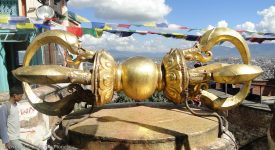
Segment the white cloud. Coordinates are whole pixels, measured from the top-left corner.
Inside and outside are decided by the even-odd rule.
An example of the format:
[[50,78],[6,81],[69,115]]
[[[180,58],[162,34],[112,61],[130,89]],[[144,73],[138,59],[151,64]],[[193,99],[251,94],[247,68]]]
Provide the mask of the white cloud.
[[242,30],[255,31],[256,29],[255,28],[255,24],[251,22],[248,21],[244,23],[236,26],[236,29]]
[[[262,16],[262,19],[257,23],[250,22],[248,21],[242,24],[236,26],[236,29],[243,30],[258,32],[262,32],[264,33],[269,32],[274,33],[275,31],[275,6],[271,6],[268,8],[257,12],[258,15]],[[244,33],[244,35],[249,37],[250,36],[255,36],[260,37],[263,35],[259,35],[256,33],[251,34],[249,33]],[[265,41],[265,43],[273,43],[275,42],[274,40],[272,41]],[[252,42],[251,44],[253,44]]]
[[[117,35],[106,32],[105,31],[101,38],[95,38],[89,35],[85,35],[81,37],[82,45],[85,49],[86,48],[93,50],[98,50],[102,49],[111,50],[125,51],[146,52],[167,52],[172,48],[188,48],[193,46],[194,42],[193,42],[177,39],[162,37],[151,38],[145,39],[141,39],[135,38],[135,36],[134,35],[127,37],[118,37]],[[138,36],[142,36],[140,35],[135,35]]]
[[124,20],[132,22],[157,21],[163,21],[165,16],[170,13],[171,9],[168,5],[165,4],[165,0],[111,0],[113,1],[105,0],[70,0],[68,4],[72,7],[88,7],[92,8],[95,12],[95,16],[101,19],[114,20]]
[[250,31],[265,32],[275,32],[275,6],[271,6],[268,8],[257,12],[258,15],[262,16],[262,19],[257,23],[250,22],[248,21],[242,24],[237,25],[236,28],[237,29],[241,29]]
[[228,23],[224,20],[222,20],[217,23],[217,27],[228,27]]
[[275,32],[275,6],[272,6],[268,8],[261,11],[256,12],[263,17],[261,21],[257,24],[257,29],[262,32]]
[[208,25],[207,30],[210,30],[214,28],[214,26],[210,25]]
[[204,29],[205,30],[199,31],[195,34],[197,35],[203,35],[204,33],[205,32],[212,29],[216,27],[228,27],[228,23],[224,20],[222,20],[218,22],[216,26],[210,25],[206,26],[208,27]]

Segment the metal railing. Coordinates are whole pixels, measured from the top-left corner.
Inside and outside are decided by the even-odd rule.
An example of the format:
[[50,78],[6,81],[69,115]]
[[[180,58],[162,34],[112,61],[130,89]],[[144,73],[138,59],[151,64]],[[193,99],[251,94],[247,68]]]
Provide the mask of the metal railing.
[[[262,87],[270,87],[275,88],[275,85],[266,85],[254,83],[250,84],[253,86],[259,86],[260,90],[259,89],[260,93],[260,103],[262,103],[262,95],[263,97]],[[275,90],[275,89],[274,88],[274,90]]]
[[[251,86],[259,86],[259,90],[260,94],[259,92],[260,99],[260,103],[262,103],[262,102],[263,90],[262,92],[263,87],[269,87],[274,88],[275,91],[275,85],[271,85],[263,84],[252,83]],[[229,94],[228,93],[228,89],[227,84],[225,84],[224,91],[225,95]],[[253,94],[252,92],[251,94]],[[253,90],[253,87],[252,88]]]

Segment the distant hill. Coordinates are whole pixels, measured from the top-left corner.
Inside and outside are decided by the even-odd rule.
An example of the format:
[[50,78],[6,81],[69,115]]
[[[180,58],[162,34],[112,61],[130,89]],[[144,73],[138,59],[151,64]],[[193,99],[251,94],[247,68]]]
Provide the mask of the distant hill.
[[158,52],[160,53],[152,52],[138,52],[124,51],[110,50],[109,52],[111,53],[114,58],[118,60],[121,59],[125,59],[131,57],[137,56],[141,56],[151,58],[161,58],[166,54],[163,52]]
[[[272,43],[267,44],[263,43],[265,44],[250,44],[249,47],[251,55],[252,58],[259,57],[275,57],[275,44],[270,44]],[[136,52],[124,51],[110,50],[109,52],[111,53],[114,58],[118,60],[123,59],[124,59],[135,56],[142,56],[152,58],[161,58],[167,53],[163,52],[158,52],[160,53],[152,52]],[[223,46],[217,46],[212,49],[213,55],[214,53],[214,58],[217,57],[240,57],[240,55],[236,48],[232,48]],[[168,49],[167,52],[169,51]]]
[[[267,43],[269,44],[251,44],[250,43],[249,48],[251,55],[252,58],[259,57],[275,57],[275,44]],[[221,46],[215,46],[212,51],[214,55],[214,57],[240,57],[240,55],[236,48],[235,47],[233,48]]]

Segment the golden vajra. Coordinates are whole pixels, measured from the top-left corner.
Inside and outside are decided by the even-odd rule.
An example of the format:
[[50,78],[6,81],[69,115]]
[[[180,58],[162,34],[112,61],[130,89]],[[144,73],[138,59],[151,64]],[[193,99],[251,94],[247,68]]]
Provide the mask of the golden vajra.
[[[161,64],[155,64],[151,59],[143,57],[132,57],[120,64],[116,64],[112,56],[107,52],[103,50],[97,51],[86,50],[81,47],[77,37],[70,33],[59,30],[53,30],[42,33],[36,37],[27,49],[22,67],[12,71],[16,78],[22,81],[27,98],[34,108],[43,113],[50,115],[61,115],[68,114],[72,109],[75,102],[84,101],[90,103],[94,100],[97,106],[102,105],[111,101],[113,96],[114,91],[124,91],[127,96],[136,100],[142,100],[150,97],[156,91],[164,91],[165,96],[171,101],[177,104],[181,103],[188,98],[193,98],[197,95],[201,94],[201,101],[213,109],[228,110],[240,104],[245,98],[249,92],[251,81],[262,73],[262,69],[257,66],[250,65],[250,55],[247,43],[239,33],[229,28],[216,28],[206,32],[201,38],[199,42],[194,45],[194,47],[187,49],[173,49],[164,56]],[[47,43],[54,43],[59,44],[65,48],[71,53],[77,55],[77,59],[68,61],[72,68],[55,65],[43,65],[29,66],[31,60],[38,48]],[[224,41],[230,41],[239,51],[244,64],[211,64],[196,68],[188,69],[186,65],[186,61],[194,61],[207,62],[212,59],[212,54],[210,50],[218,43]],[[85,90],[78,88],[70,95],[57,102],[45,102],[35,95],[28,83],[41,84],[72,83],[75,85],[91,85],[91,90]],[[242,88],[236,95],[226,98],[222,98],[215,95],[208,91],[208,84],[211,80],[219,83],[236,84],[243,84]],[[92,68],[89,72],[81,70],[75,68],[82,62],[90,62],[94,64]],[[188,91],[188,96],[185,92]]]

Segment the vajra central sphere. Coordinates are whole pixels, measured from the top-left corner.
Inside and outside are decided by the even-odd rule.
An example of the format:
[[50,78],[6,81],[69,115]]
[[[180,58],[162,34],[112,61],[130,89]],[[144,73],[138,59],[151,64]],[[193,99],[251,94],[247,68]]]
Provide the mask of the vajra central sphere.
[[[29,101],[35,109],[43,113],[50,115],[64,115],[69,113],[73,108],[74,103],[84,101],[92,104],[93,99],[96,105],[100,106],[111,101],[113,96],[114,91],[123,91],[129,97],[136,100],[141,100],[149,98],[156,91],[163,91],[167,98],[177,104],[182,103],[187,97],[191,99],[201,94],[201,101],[213,109],[228,110],[240,104],[245,98],[249,92],[251,81],[262,73],[262,69],[257,66],[250,65],[250,53],[246,42],[238,32],[228,28],[215,28],[206,32],[192,48],[184,49],[171,49],[164,57],[161,64],[156,64],[151,59],[143,57],[133,57],[128,59],[120,64],[117,64],[109,53],[103,50],[97,51],[87,50],[81,47],[77,37],[69,32],[58,30],[47,31],[38,35],[28,47],[24,58],[23,67],[17,69],[13,71],[14,76],[23,82],[24,89]],[[65,48],[71,53],[78,56],[75,60],[68,59],[66,60],[70,67],[66,67],[55,65],[43,65],[29,66],[31,60],[38,48],[49,43],[54,43],[59,44]],[[205,63],[211,60],[213,56],[211,52],[212,47],[223,41],[230,41],[239,51],[244,64],[224,64],[220,63],[203,66],[196,68],[187,68],[186,61],[197,61]],[[75,87],[72,93],[57,102],[44,102],[31,90],[30,83],[37,84],[46,84],[71,83]],[[219,83],[236,84],[243,84],[243,88],[236,95],[226,98],[222,98],[215,95],[208,91],[208,85],[211,80]],[[89,62],[93,64],[92,69],[88,71],[77,69],[81,62]],[[81,88],[81,85],[92,85],[88,91]]]

